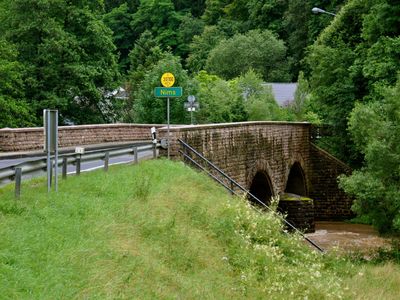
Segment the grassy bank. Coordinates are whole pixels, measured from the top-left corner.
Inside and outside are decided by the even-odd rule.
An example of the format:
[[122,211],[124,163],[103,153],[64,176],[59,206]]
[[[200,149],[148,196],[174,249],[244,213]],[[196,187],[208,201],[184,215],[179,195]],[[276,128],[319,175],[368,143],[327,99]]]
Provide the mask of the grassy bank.
[[[71,177],[60,183],[59,192],[48,195],[42,179],[24,183],[22,197],[17,203],[14,199],[11,185],[0,190],[0,299],[79,299],[83,298],[106,299],[244,299],[322,299],[355,298],[351,282],[359,278],[365,286],[379,274],[362,266],[355,266],[341,259],[321,255],[309,249],[299,237],[285,234],[279,221],[269,213],[260,214],[254,211],[245,200],[231,197],[208,178],[177,162],[160,160],[144,162],[135,166],[119,166],[111,168],[108,173],[100,171],[83,174],[79,177]],[[398,287],[400,278],[391,276]],[[398,273],[397,265],[391,265],[394,269]],[[360,276],[360,272],[369,276]]]

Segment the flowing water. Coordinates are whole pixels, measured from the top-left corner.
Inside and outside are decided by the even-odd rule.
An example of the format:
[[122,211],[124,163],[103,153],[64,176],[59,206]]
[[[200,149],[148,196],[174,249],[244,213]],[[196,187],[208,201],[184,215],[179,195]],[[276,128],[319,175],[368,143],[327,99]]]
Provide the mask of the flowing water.
[[342,222],[315,222],[315,232],[307,234],[305,235],[314,241],[323,248],[328,251],[336,248],[340,251],[351,251],[370,252],[383,247],[390,247],[390,241],[379,236],[376,230],[373,229],[372,226],[360,224],[353,224]]

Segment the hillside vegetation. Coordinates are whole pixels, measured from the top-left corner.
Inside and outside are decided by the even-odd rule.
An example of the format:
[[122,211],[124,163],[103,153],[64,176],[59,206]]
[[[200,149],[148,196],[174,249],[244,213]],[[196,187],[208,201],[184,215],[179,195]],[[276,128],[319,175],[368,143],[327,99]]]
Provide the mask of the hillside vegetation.
[[[22,200],[14,201],[12,186],[0,189],[0,299],[173,299],[334,299],[355,297],[346,286],[358,281],[371,292],[369,296],[384,295],[388,299],[394,298],[400,279],[398,265],[389,265],[392,273],[364,266],[362,270],[343,260],[318,253],[308,247],[300,237],[285,233],[279,220],[270,213],[258,213],[243,199],[232,197],[207,177],[177,162],[159,160],[144,162],[138,165],[112,167],[108,173],[98,171],[71,177],[60,183],[59,192],[47,194],[44,179],[24,182]],[[384,275],[389,288],[382,290],[382,283],[373,284],[376,278]],[[362,277],[357,272],[369,274],[368,278]]]

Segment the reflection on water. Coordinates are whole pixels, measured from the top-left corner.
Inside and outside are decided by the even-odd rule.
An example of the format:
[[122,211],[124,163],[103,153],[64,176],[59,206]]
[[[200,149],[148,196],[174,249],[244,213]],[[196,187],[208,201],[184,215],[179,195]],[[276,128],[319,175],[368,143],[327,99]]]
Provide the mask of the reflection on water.
[[356,251],[367,252],[372,251],[384,247],[390,247],[390,241],[379,236],[376,230],[374,230],[370,225],[356,224],[352,224],[341,222],[316,222],[315,226],[316,232],[308,234],[305,235],[314,241],[323,248],[327,250],[334,248],[338,248],[339,250],[350,251],[358,250]]

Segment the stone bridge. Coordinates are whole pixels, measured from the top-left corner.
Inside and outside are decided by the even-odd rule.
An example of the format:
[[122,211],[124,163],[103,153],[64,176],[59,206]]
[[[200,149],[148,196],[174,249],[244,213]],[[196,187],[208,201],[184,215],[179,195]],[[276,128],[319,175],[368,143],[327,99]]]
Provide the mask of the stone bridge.
[[[215,124],[191,126],[170,127],[171,143],[171,157],[178,157],[179,144],[176,139],[181,139],[203,154],[225,172],[252,193],[261,199],[269,199],[270,196],[291,193],[314,199],[315,218],[319,220],[328,220],[348,218],[352,216],[350,208],[353,201],[338,187],[337,178],[340,174],[351,172],[350,168],[340,161],[316,146],[311,141],[311,123],[266,122],[244,122],[240,123]],[[159,129],[161,137],[166,137],[166,127]]]
[[[314,200],[315,218],[321,220],[328,220],[348,218],[352,215],[350,208],[353,201],[337,186],[337,176],[351,171],[346,165],[316,146],[311,141],[311,125],[307,123],[267,122],[243,122],[239,123],[216,124],[189,126],[177,126],[171,127],[171,154],[177,158],[179,146],[176,139],[180,138],[202,153],[219,167],[258,197],[264,199],[274,195],[279,195],[286,192],[309,197]],[[159,137],[166,137],[166,128],[161,124],[106,124],[102,125],[64,126],[59,128],[59,147],[79,146],[92,144],[126,142],[151,139],[150,129],[153,125],[158,128]],[[0,154],[15,151],[30,151],[43,149],[43,128],[25,128],[13,129],[5,128],[0,130]]]

